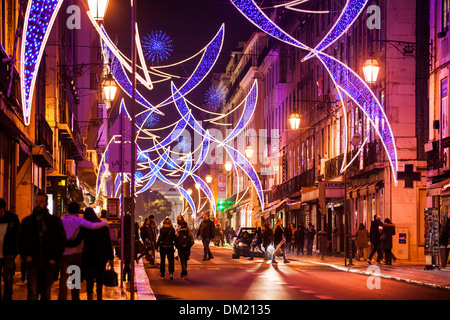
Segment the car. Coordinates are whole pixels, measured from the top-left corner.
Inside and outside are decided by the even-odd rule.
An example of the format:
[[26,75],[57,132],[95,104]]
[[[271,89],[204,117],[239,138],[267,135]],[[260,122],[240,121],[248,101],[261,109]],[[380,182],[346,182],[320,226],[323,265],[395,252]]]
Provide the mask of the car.
[[[232,251],[232,259],[239,259],[241,256],[246,257],[251,257],[252,247],[251,245],[253,240],[256,233],[256,227],[241,227],[238,231],[237,235],[234,239],[232,246],[233,250]],[[264,252],[260,250],[256,246],[254,253],[254,257],[264,257]]]

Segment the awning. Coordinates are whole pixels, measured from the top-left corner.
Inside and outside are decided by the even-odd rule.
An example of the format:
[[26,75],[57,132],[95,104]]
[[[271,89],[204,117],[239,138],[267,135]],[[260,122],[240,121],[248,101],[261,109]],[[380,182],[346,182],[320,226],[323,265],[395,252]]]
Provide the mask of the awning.
[[376,180],[368,185],[367,188],[368,194],[373,194],[377,191],[383,188],[384,186],[384,181],[382,180]]
[[432,184],[427,187],[427,197],[430,196],[440,196],[444,188],[445,190],[448,184],[449,186],[450,184],[450,178]]
[[366,188],[368,184],[364,184],[360,186],[358,186],[354,189],[352,191],[352,198],[357,198],[359,193],[360,196],[361,194],[361,192],[360,191],[365,188]]
[[317,187],[302,187],[302,188],[301,202],[305,202],[316,201],[318,198],[319,200],[319,188]]
[[284,199],[284,200],[276,204],[275,204],[261,212],[257,213],[254,218],[258,218],[262,216],[266,219],[271,215],[273,215],[275,214],[277,209],[286,202],[286,199]]

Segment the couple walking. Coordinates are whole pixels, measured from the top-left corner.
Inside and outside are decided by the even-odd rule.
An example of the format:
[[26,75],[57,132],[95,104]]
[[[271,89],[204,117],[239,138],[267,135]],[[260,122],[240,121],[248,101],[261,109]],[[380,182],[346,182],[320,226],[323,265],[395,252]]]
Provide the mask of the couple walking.
[[189,230],[187,224],[181,216],[177,216],[178,230],[174,229],[172,221],[169,217],[166,217],[163,222],[163,226],[160,230],[160,233],[156,245],[157,249],[160,253],[160,278],[164,280],[166,271],[165,264],[166,256],[168,261],[169,278],[173,280],[175,253],[175,247],[177,248],[182,270],[181,273],[181,278],[185,280],[187,279],[187,262],[190,256],[190,250],[195,241],[192,234]]

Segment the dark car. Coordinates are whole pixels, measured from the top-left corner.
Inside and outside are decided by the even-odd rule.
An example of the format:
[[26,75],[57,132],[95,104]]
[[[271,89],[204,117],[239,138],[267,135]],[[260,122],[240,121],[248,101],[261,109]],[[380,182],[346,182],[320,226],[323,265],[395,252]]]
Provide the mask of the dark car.
[[[252,242],[256,234],[256,227],[241,227],[238,231],[237,235],[233,241],[233,245],[232,258],[235,259],[239,259],[240,256],[251,257],[252,246]],[[256,247],[254,253],[254,257],[264,257],[264,253]]]

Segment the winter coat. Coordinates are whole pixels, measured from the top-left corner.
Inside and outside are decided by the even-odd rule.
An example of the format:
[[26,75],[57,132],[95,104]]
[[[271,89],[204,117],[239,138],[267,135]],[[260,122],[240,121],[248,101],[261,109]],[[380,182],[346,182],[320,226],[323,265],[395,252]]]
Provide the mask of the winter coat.
[[305,236],[306,240],[314,240],[314,239],[316,232],[314,228],[307,228],[305,232]]
[[157,243],[157,247],[162,248],[174,248],[174,246],[176,242],[176,238],[175,229],[171,226],[163,225],[163,226],[160,230],[160,232]]
[[64,228],[60,218],[56,216],[51,215],[47,209],[42,210],[34,209],[32,214],[24,218],[20,227],[18,237],[18,245],[20,254],[22,258],[31,257],[33,262],[47,262],[50,260],[58,261],[64,252],[66,240],[66,236]]
[[299,226],[295,232],[294,234],[294,238],[296,243],[300,243],[304,242],[305,236],[305,227],[303,226]]
[[263,231],[262,236],[263,246],[266,247],[267,247],[272,243],[273,239],[273,230],[271,228],[267,228]]
[[382,246],[383,249],[392,249],[393,243],[392,238],[394,234],[395,236],[395,225],[393,224],[384,223],[383,226],[383,228],[380,239]]
[[365,229],[361,229],[356,231],[356,244],[357,248],[367,248],[369,245],[369,234],[367,230]]
[[[176,247],[178,251],[179,255],[184,255],[188,257],[189,257],[191,248],[194,244],[194,238],[192,234],[188,228],[186,227],[182,227],[177,231],[176,236]],[[187,236],[189,241],[187,245],[188,246],[182,246],[182,239],[186,236]]]
[[274,229],[274,236],[273,238],[275,248],[282,240],[285,236],[285,232],[283,227],[280,225],[276,225]]
[[109,227],[102,227],[101,229],[91,230],[83,228],[80,232],[82,232],[84,240],[82,256],[82,263],[84,267],[92,267],[100,265],[106,265],[106,262],[114,259],[114,255],[113,250],[111,243],[109,231]]
[[20,226],[20,222],[18,216],[10,211],[6,211],[4,216],[0,220],[0,224],[5,224],[6,231],[4,236],[3,243],[3,248],[0,248],[3,257],[7,256],[17,256],[18,253],[17,238]]
[[380,241],[381,231],[380,233],[379,227],[383,227],[383,223],[379,220],[374,220],[371,222],[370,231],[370,242],[373,244],[378,244]]
[[215,226],[213,221],[209,219],[206,219],[201,222],[199,229],[197,233],[197,238],[200,234],[202,236],[202,240],[203,239],[207,238],[214,239],[215,235]]

